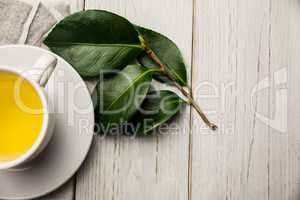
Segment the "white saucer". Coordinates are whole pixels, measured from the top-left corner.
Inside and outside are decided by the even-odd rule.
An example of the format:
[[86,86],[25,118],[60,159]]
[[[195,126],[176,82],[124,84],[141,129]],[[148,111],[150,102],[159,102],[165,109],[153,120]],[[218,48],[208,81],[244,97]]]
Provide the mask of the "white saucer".
[[[0,171],[0,199],[30,199],[42,196],[53,191],[62,185],[74,175],[84,160],[90,148],[92,142],[93,134],[94,116],[91,97],[88,90],[84,82],[74,69],[60,57],[56,56],[58,59],[58,65],[48,83],[47,88],[49,98],[54,102],[54,106],[56,119],[56,125],[54,135],[50,143],[45,150],[40,156],[26,165],[17,169],[6,171]],[[36,60],[43,54],[49,52],[36,47],[19,45],[10,45],[8,46],[0,46],[0,65],[8,65],[20,70],[29,70]]]

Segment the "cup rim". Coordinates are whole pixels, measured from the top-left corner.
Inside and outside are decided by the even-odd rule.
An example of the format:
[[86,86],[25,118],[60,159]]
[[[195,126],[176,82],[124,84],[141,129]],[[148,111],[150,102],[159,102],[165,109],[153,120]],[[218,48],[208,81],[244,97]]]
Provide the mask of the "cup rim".
[[43,119],[42,128],[39,133],[38,137],[32,145],[24,154],[17,158],[11,161],[0,163],[0,170],[8,169],[19,166],[27,161],[38,151],[47,135],[49,122],[49,108],[47,99],[45,94],[42,88],[36,82],[32,80],[22,72],[12,68],[8,66],[0,65],[0,72],[3,71],[10,72],[8,73],[13,73],[23,78],[30,83],[38,94],[41,100],[43,108]]

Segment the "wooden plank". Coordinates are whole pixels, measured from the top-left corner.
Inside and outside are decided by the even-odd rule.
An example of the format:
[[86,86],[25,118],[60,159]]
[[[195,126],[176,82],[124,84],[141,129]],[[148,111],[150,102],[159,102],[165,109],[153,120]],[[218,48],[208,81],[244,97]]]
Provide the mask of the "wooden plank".
[[[216,112],[211,115],[218,119],[219,131],[215,133],[205,132],[193,127],[192,186],[192,199],[268,199],[268,146],[269,128],[258,120],[252,111],[269,115],[269,91],[253,97],[253,106],[250,105],[251,92],[253,87],[269,73],[269,1],[254,0],[250,1],[231,1],[227,0],[221,1],[215,0],[211,1],[201,0],[196,2],[195,33],[195,46],[193,88],[197,88],[201,81],[208,80],[213,87],[205,88],[201,91],[217,94],[215,99],[204,98],[200,100],[206,108]],[[233,80],[234,85],[224,89],[224,85],[231,85]]]
[[[47,5],[51,5],[59,11],[66,6],[69,6],[69,12],[73,13],[78,11],[83,10],[84,6],[84,0],[64,0],[66,1],[58,0],[43,0],[41,1]],[[59,7],[60,6],[62,7]]]
[[[178,124],[179,128],[164,135],[142,138],[133,139],[126,137],[117,138],[109,137],[103,139],[96,137],[91,151],[89,157],[78,174],[76,192],[76,199],[89,199],[87,200],[112,199],[124,200],[133,199],[187,199],[188,195],[188,165],[189,121],[189,109],[185,109],[181,117],[174,120],[172,124]],[[86,9],[106,9],[120,14],[126,17],[135,23],[146,26],[166,34],[178,44],[183,53],[188,66],[190,66],[191,62],[192,26],[192,0],[168,0],[164,1],[156,0],[151,1],[141,0],[117,0],[113,1],[107,0],[86,0]]]
[[[225,88],[238,78],[243,81],[242,77],[237,77],[237,74],[247,70],[251,71],[250,77],[248,81],[253,81],[253,76],[257,76],[256,73],[257,55],[250,54],[256,58],[250,63],[244,62],[245,66],[239,66],[237,62],[241,62],[238,56],[238,42],[239,38],[238,25],[247,21],[245,10],[238,10],[238,1],[234,0],[195,0],[194,39],[193,70],[192,84],[195,96],[209,115],[210,119],[218,124],[219,128],[217,132],[210,132],[199,120],[195,112],[192,112],[192,120],[194,124],[192,128],[191,159],[191,166],[190,173],[191,177],[190,190],[190,199],[194,200],[203,199],[232,199],[241,186],[238,177],[242,167],[244,155],[240,156],[244,151],[238,153],[237,148],[247,148],[239,143],[239,137],[243,136],[247,142],[251,132],[238,132],[235,127],[230,134],[230,125],[236,125],[236,121],[237,107],[236,103],[243,105],[242,98],[237,102],[235,95],[236,86],[230,87],[221,93],[221,88]],[[248,40],[257,40],[257,34],[254,35]],[[245,0],[239,4],[245,6]],[[247,86],[254,83],[242,83]],[[252,15],[256,16],[260,9]],[[251,42],[246,40],[243,45]],[[236,85],[241,88],[244,85]],[[243,98],[243,94],[238,96]],[[245,174],[241,174],[243,179]],[[227,194],[231,189],[233,191]],[[258,1],[250,1],[257,3]],[[246,130],[245,131],[249,130],[249,126]],[[250,27],[253,29],[254,25]]]
[[[218,133],[212,133],[193,127],[192,170],[191,199],[295,199],[299,199],[299,133],[299,92],[297,80],[300,72],[299,68],[300,60],[298,55],[300,27],[298,21],[300,13],[299,1],[265,0],[242,1],[238,0],[196,0],[195,31],[195,46],[193,72],[193,88],[197,89],[202,81],[210,81],[210,87],[202,87],[201,91],[213,93],[217,90],[217,99],[199,98],[205,108],[217,112],[211,114],[212,118],[217,118],[220,129]],[[279,113],[280,109],[287,106],[284,99],[285,95],[285,86],[278,90],[277,80],[284,80],[286,66],[288,70],[288,132],[284,129],[285,113]],[[267,86],[271,85],[260,91],[255,91],[255,85]],[[282,117],[274,122],[276,112]],[[233,87],[224,87],[233,81]],[[192,117],[195,121],[195,113]]]
[[71,7],[71,11],[72,13],[83,10],[84,8],[84,1],[86,0],[69,0],[70,2]]
[[[283,199],[298,200],[300,196],[299,186],[300,176],[299,170],[300,164],[299,156],[300,152],[300,147],[299,143],[300,139],[299,133],[300,123],[300,108],[299,104],[300,96],[299,87],[300,67],[300,59],[299,55],[300,40],[299,36],[300,32],[300,26],[299,22],[300,12],[300,6],[299,1],[295,0],[288,1],[276,0],[272,0],[270,18],[270,43],[271,49],[270,54],[271,72],[273,72],[272,83],[272,88],[277,94],[283,96],[280,98],[276,97],[276,101],[270,101],[270,107],[273,108],[273,112],[276,113],[280,107],[288,108],[287,117],[283,113],[280,122],[287,122],[287,132],[283,133],[272,129],[270,132],[269,151],[269,172],[270,176],[269,195],[271,200],[279,200]],[[280,84],[279,80],[285,78],[285,69],[287,73],[287,83]],[[287,102],[283,104],[284,98],[287,95]],[[279,107],[275,105],[279,102]]]

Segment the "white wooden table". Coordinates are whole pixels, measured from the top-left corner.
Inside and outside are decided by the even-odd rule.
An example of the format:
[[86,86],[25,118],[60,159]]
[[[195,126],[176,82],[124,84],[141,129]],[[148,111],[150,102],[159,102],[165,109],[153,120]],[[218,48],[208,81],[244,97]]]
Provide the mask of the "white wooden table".
[[165,34],[178,44],[183,54],[188,67],[189,80],[202,107],[209,113],[209,117],[218,123],[220,127],[218,132],[207,131],[195,112],[187,107],[182,116],[176,119],[180,127],[178,131],[170,131],[170,134],[132,140],[128,138],[107,138],[103,140],[96,138],[90,153],[85,163],[74,178],[58,191],[41,199],[70,200],[171,200],[175,199],[180,200],[300,200],[300,48],[300,0],[145,0],[70,0],[73,10],[92,9],[106,9],[125,16],[135,23],[149,27]]

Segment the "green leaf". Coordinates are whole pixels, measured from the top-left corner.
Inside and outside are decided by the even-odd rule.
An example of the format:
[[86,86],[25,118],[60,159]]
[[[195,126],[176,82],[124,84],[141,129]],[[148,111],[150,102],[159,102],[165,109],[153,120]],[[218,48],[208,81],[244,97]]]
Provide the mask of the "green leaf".
[[96,112],[99,108],[99,98],[98,87],[98,83],[97,85],[93,91],[92,92],[91,97],[93,105],[94,111],[94,116],[95,124],[98,123],[99,119],[99,114],[98,116]]
[[44,42],[51,50],[62,57],[67,61],[84,77],[89,77],[96,76],[100,73],[114,69],[121,69],[133,60],[143,50],[138,37],[138,33],[133,25],[129,21],[122,17],[106,11],[100,10],[90,10],[86,11],[81,11],[67,17],[58,23],[48,35]]
[[99,115],[99,121],[105,128],[109,126],[118,124],[131,118],[136,112],[146,96],[151,84],[153,73],[157,70],[153,69],[148,69],[139,65],[128,65],[127,67],[113,76],[100,81],[97,87],[98,97],[99,98],[97,114]]
[[[139,33],[145,41],[146,45],[149,46],[163,63],[166,65],[167,70],[174,78],[180,85],[185,86],[187,85],[187,76],[186,67],[181,53],[176,44],[165,36],[161,34],[151,30],[142,27],[136,26]],[[158,67],[158,65],[147,56],[145,52],[138,58],[141,64],[147,67],[151,67],[155,66]],[[163,82],[168,82],[166,78],[162,74],[154,77]]]
[[173,92],[165,90],[160,91],[152,91],[148,93],[138,112],[134,115],[129,125],[134,125],[127,127],[126,132],[127,133],[142,135],[146,134],[150,131],[158,127],[172,118],[176,114],[180,111],[180,109],[185,101],[181,99],[178,95]]

